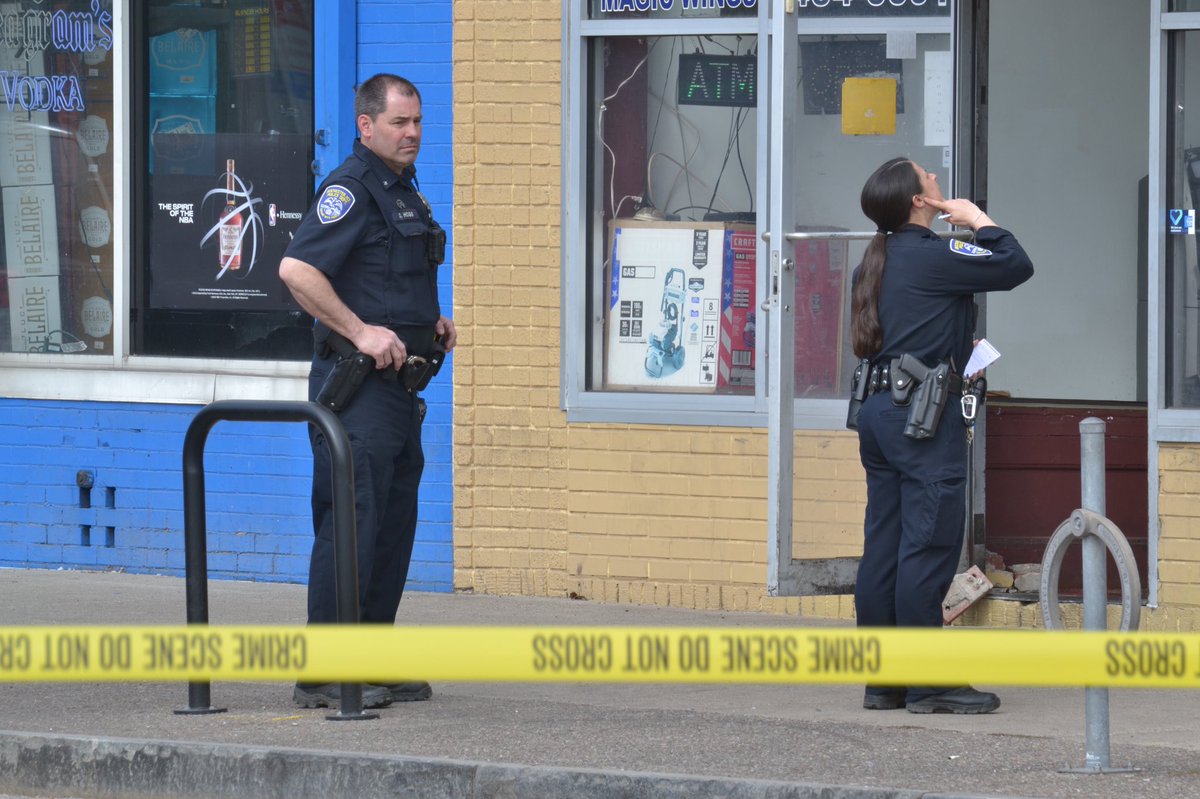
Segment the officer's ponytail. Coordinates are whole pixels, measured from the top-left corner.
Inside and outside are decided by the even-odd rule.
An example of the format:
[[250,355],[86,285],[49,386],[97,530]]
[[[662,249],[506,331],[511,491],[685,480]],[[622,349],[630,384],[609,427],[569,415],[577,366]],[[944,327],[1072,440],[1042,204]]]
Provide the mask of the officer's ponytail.
[[[908,221],[912,205],[912,198],[922,192],[921,183],[914,165],[908,158],[893,158],[881,166],[868,178],[863,188],[860,200],[864,214],[876,224],[877,231],[867,247],[852,290],[852,304],[851,337],[854,354],[859,358],[869,358],[879,353],[883,345],[883,334],[878,311],[878,304],[886,257],[886,234],[893,232]],[[907,163],[908,168],[899,167]]]

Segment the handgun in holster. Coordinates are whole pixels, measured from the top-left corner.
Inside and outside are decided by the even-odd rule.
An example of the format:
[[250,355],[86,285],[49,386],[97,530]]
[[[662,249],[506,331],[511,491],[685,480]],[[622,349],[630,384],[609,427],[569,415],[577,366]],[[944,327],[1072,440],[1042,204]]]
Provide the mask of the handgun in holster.
[[870,359],[863,358],[856,367],[853,375],[846,424],[847,429],[857,430],[858,426],[858,420],[861,409],[868,393],[870,366]]
[[[376,369],[374,358],[361,352],[346,338],[319,322],[314,327],[314,345],[318,356],[324,358],[332,354],[338,355],[335,364],[318,393],[315,401],[335,412],[340,412],[346,408],[368,375]],[[396,371],[385,368],[380,375],[386,380],[396,380]]]
[[440,337],[435,337],[431,349],[426,356],[410,355],[405,361],[399,372],[399,376],[405,387],[411,393],[417,393],[425,388],[440,369],[445,356],[445,350]]
[[943,362],[931,368],[912,355],[906,353],[891,362],[893,402],[899,395],[904,401],[895,404],[908,404],[909,411],[903,434],[911,439],[922,440],[932,438],[935,434],[951,388],[952,371],[949,362]]

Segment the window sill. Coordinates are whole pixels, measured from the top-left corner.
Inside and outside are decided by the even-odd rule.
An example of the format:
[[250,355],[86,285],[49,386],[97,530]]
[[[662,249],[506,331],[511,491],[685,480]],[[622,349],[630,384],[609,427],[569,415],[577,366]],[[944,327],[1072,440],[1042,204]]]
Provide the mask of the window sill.
[[290,361],[240,361],[196,359],[128,358],[118,367],[112,360],[87,356],[28,356],[19,354],[0,356],[0,367],[4,374],[3,396],[11,398],[109,402],[149,402],[171,404],[206,404],[213,401],[231,399],[306,400],[309,363]]

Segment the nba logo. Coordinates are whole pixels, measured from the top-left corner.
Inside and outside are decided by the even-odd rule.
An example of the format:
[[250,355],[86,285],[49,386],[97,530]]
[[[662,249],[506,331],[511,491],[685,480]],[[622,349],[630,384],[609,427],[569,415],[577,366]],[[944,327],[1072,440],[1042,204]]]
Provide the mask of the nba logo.
[[276,227],[277,213],[277,205],[273,203],[268,206],[269,216],[269,226]]

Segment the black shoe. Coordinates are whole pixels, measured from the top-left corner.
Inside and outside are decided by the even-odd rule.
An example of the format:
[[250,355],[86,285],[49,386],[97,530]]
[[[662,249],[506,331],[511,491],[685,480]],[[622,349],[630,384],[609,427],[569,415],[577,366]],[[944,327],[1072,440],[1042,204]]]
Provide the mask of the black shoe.
[[432,689],[428,682],[422,681],[414,681],[388,684],[379,687],[389,692],[392,700],[398,702],[422,701],[430,699],[432,695]]
[[1000,700],[996,694],[979,691],[969,687],[961,687],[930,695],[916,701],[909,701],[906,706],[909,712],[921,714],[938,713],[963,714],[983,714],[992,712],[1000,706]]
[[891,710],[906,707],[906,689],[894,689],[880,692],[874,692],[868,691],[864,694],[863,707],[870,710]]
[[[341,705],[340,683],[317,684],[305,683],[297,683],[294,688],[293,697],[297,705],[303,708],[335,708]],[[380,708],[391,704],[393,699],[387,688],[365,684],[362,688],[362,708]]]

